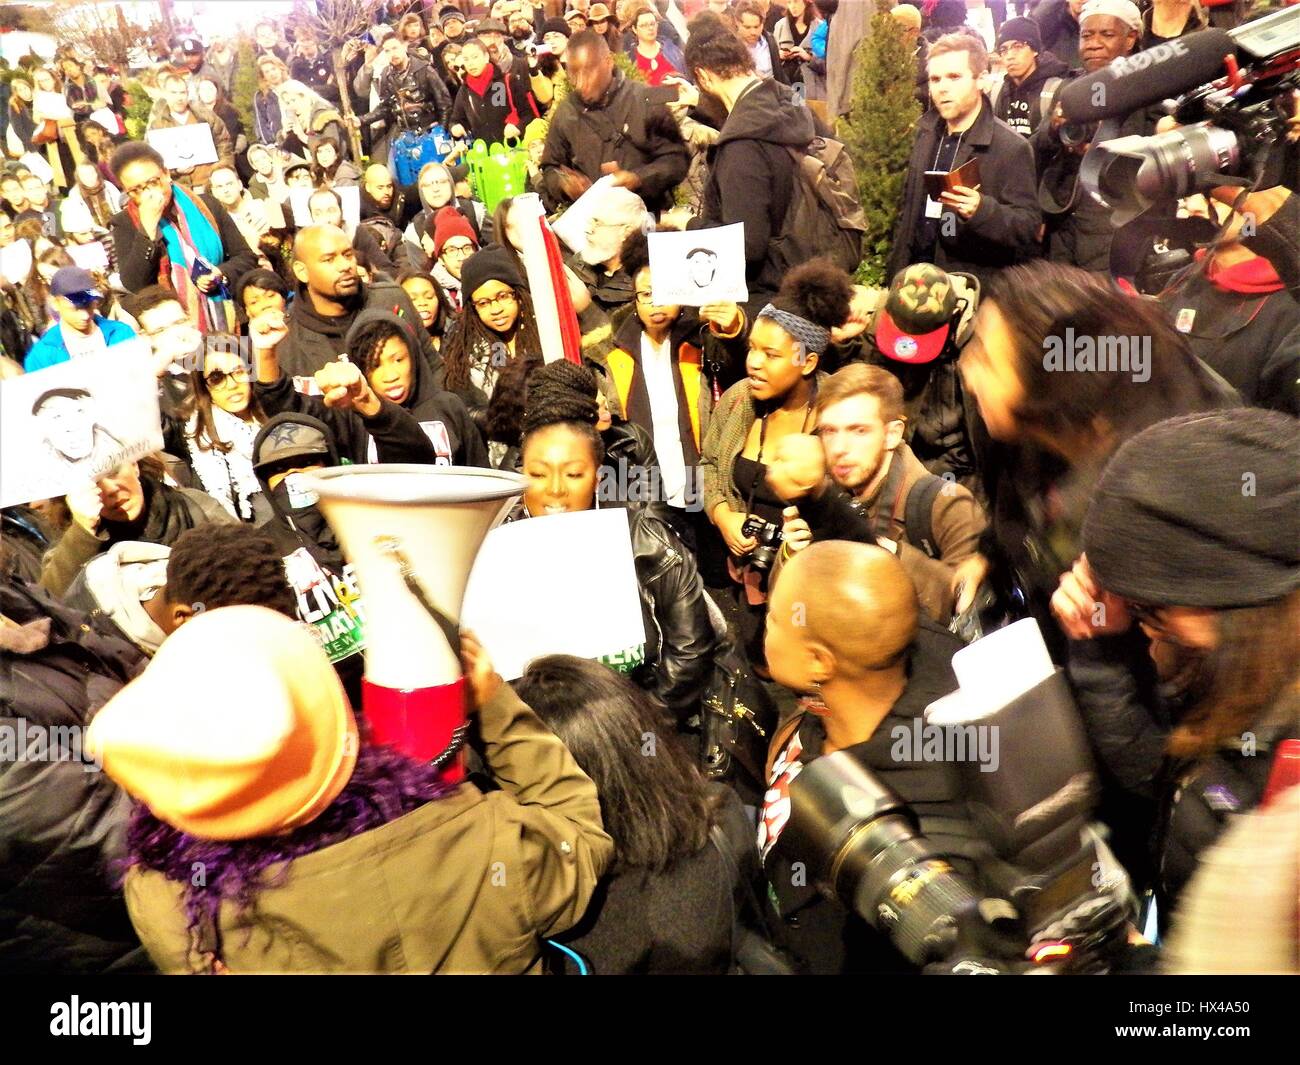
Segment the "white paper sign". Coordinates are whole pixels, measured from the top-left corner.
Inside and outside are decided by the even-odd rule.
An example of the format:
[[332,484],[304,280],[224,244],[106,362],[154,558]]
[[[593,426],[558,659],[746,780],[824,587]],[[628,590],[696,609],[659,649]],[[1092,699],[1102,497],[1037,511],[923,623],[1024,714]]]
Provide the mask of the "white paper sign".
[[61,495],[100,477],[122,464],[163,448],[157,385],[148,343],[137,338],[114,346],[101,353],[76,359],[0,382],[0,508]]
[[[341,202],[345,232],[352,236],[360,220],[359,186],[343,186],[332,189],[339,197]],[[289,200],[293,215],[293,224],[299,228],[313,224],[309,209],[309,201],[313,193],[320,190],[301,188],[289,189]]]
[[[604,660],[618,669],[643,657],[646,638],[630,538],[628,512],[616,508],[520,520],[499,527],[488,534],[469,578],[460,624],[478,636],[501,676],[511,681],[522,676],[531,660],[554,653]],[[575,593],[572,574],[578,571],[601,574],[598,599]]]
[[33,113],[43,119],[72,119],[73,115],[70,107],[61,93],[50,91],[35,91],[33,99]]
[[187,170],[199,165],[217,162],[218,158],[210,127],[207,123],[201,122],[188,125],[149,130],[146,134],[146,141],[161,154],[167,167],[171,170]]
[[119,134],[120,126],[116,114],[110,109],[106,107],[92,112],[88,119],[99,125],[108,132],[112,134]]
[[77,266],[87,270],[96,270],[107,271],[109,267],[109,261],[106,248],[101,242],[96,241],[85,244],[67,244],[66,250]]
[[748,298],[745,274],[744,231],[743,222],[727,226],[678,232],[672,231],[654,232],[649,235],[649,260],[653,284],[652,298],[657,305],[677,305],[698,307],[717,302],[744,303]]
[[612,175],[605,175],[592,184],[585,193],[570,205],[552,226],[553,232],[569,249],[580,254],[586,246],[588,225],[594,212],[594,206],[600,198],[600,190],[610,187],[613,181]]
[[25,240],[17,240],[8,246],[0,250],[0,272],[7,281],[14,285],[22,285],[30,275],[33,259],[31,244]]
[[34,151],[21,156],[20,162],[45,183],[50,184],[53,180],[53,170],[47,159],[38,152]]

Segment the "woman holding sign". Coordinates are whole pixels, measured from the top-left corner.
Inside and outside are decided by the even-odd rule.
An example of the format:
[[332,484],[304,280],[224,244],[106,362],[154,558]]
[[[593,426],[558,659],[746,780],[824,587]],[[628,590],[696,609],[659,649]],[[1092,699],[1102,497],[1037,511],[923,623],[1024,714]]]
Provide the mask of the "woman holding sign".
[[849,320],[854,288],[847,273],[825,260],[814,260],[789,271],[776,298],[757,314],[750,331],[746,378],[729,388],[718,402],[701,449],[705,513],[720,532],[730,555],[727,566],[739,588],[740,630],[753,663],[763,662],[763,626],[766,610],[767,579],[780,547],[783,503],[765,483],[766,466],[780,441],[788,435],[811,432],[815,421],[813,411],[820,374],[819,361],[831,340],[831,331]]
[[[632,545],[647,636],[643,660],[615,665],[645,689],[660,698],[681,725],[700,711],[700,703],[714,669],[714,656],[724,640],[711,621],[706,595],[692,555],[654,507],[628,506]],[[614,467],[602,467],[605,453],[598,425],[597,381],[590,370],[562,359],[537,369],[529,380],[523,425],[522,470],[529,483],[524,493],[521,516],[534,517],[590,510],[598,506],[597,488],[600,483],[602,500],[610,498],[606,476]],[[647,488],[615,477],[612,495],[621,506]],[[619,472],[650,478],[655,471],[634,465]]]

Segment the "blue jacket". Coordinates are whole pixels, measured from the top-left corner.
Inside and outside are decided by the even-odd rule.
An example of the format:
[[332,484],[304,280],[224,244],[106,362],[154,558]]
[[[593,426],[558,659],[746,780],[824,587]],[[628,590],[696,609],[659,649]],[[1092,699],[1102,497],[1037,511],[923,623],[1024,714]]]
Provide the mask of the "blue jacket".
[[[24,361],[24,369],[29,373],[70,360],[59,323],[50,326],[29,351]],[[136,333],[131,327],[123,323],[96,315],[95,323],[103,335],[108,347],[136,337]]]

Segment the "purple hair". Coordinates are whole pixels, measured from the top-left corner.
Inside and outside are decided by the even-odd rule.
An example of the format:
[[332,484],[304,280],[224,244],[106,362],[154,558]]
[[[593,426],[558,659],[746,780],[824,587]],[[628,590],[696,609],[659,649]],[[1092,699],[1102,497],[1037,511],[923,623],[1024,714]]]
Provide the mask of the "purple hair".
[[[355,768],[345,788],[318,817],[287,834],[228,841],[204,839],[182,831],[159,820],[144,804],[136,803],[127,828],[127,854],[120,867],[122,873],[136,865],[163,874],[167,879],[185,886],[184,910],[192,937],[201,924],[213,931],[217,958],[221,953],[219,913],[223,903],[230,902],[242,912],[252,907],[260,891],[283,884],[293,860],[382,826],[456,789],[442,781],[438,770],[387,746],[361,746]],[[204,870],[204,885],[194,886],[193,875],[196,864]]]

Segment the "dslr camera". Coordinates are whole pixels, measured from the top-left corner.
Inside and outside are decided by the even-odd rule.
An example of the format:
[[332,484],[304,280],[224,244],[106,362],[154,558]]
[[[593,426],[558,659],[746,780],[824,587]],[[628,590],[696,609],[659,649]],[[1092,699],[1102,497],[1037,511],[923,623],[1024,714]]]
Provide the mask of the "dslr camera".
[[752,537],[758,542],[747,557],[748,562],[758,571],[769,572],[782,542],[782,535],[780,526],[773,522],[769,522],[754,514],[749,514],[741,528],[742,535]]

